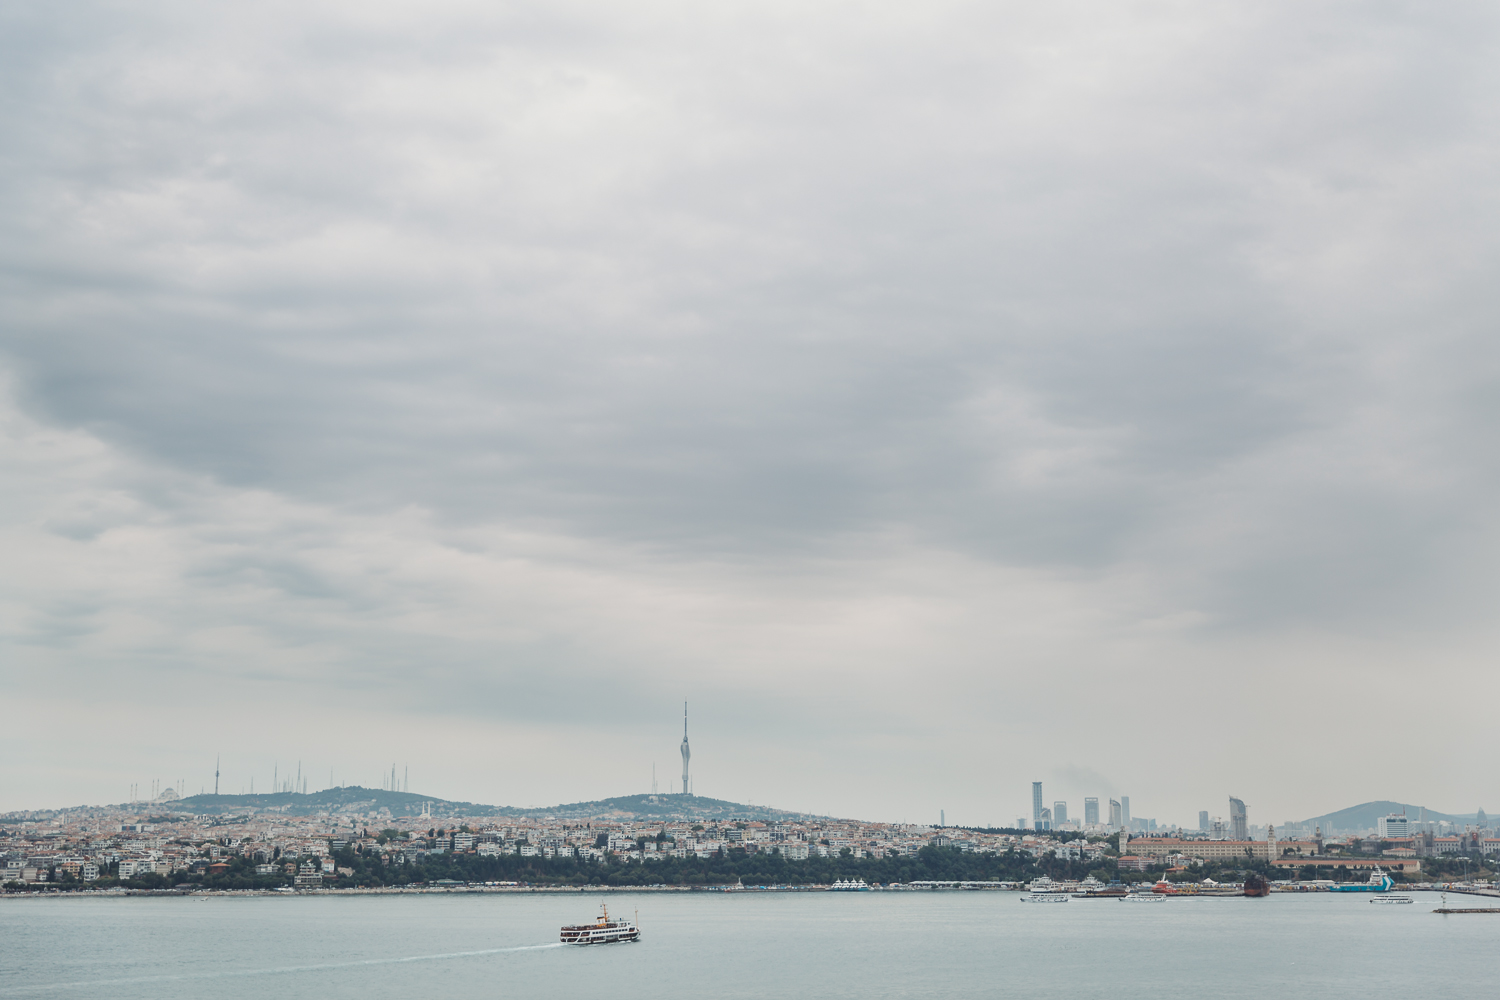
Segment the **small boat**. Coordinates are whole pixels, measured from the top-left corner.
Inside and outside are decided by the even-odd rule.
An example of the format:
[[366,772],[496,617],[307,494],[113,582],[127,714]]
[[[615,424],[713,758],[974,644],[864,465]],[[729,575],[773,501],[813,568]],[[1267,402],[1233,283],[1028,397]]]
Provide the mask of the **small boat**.
[[1410,904],[1414,902],[1413,897],[1406,895],[1387,895],[1384,894],[1375,896],[1368,901],[1373,904]]
[[606,905],[601,904],[601,916],[591,924],[565,926],[561,928],[561,943],[583,945],[621,942],[638,940],[640,932],[636,920],[612,918],[608,914]]

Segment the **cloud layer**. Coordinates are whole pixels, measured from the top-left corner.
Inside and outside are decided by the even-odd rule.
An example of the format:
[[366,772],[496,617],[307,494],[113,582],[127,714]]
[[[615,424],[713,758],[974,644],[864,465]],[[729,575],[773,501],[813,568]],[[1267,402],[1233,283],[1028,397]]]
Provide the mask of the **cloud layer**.
[[[243,9],[161,3],[7,12],[0,42],[0,365],[5,369],[0,646],[8,697],[28,719],[6,738],[6,807],[107,798],[160,772],[195,775],[221,749],[246,776],[290,755],[367,784],[393,759],[410,762],[438,795],[525,804],[614,794],[671,772],[678,701],[694,699],[705,793],[871,817],[1006,822],[1027,808],[1029,784],[1110,775],[1143,814],[1184,821],[1234,791],[1277,820],[1383,796],[1469,811],[1489,779],[1465,764],[1495,698],[1497,315],[1497,17],[1488,6],[1095,4],[923,5],[286,4]],[[1371,717],[1406,710],[1416,751],[1370,748]],[[53,720],[63,705],[79,731],[60,747]]]

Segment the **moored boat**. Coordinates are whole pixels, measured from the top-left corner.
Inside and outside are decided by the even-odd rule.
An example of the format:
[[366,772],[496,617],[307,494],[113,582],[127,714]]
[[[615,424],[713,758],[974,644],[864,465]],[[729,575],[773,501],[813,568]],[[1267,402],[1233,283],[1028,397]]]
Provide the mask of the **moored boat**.
[[610,917],[606,905],[601,904],[601,915],[591,924],[565,926],[561,928],[561,942],[565,944],[574,944],[581,945],[635,941],[639,939],[639,929],[636,920]]
[[1390,876],[1377,866],[1372,872],[1367,882],[1363,883],[1346,883],[1330,885],[1328,892],[1387,892],[1393,887],[1394,883]]
[[1113,880],[1106,885],[1091,876],[1079,885],[1081,890],[1073,894],[1078,898],[1116,898],[1124,896],[1127,891],[1126,885],[1118,880]]
[[1270,895],[1271,887],[1269,881],[1257,873],[1252,872],[1247,875],[1243,884],[1243,894],[1248,897],[1263,897]]

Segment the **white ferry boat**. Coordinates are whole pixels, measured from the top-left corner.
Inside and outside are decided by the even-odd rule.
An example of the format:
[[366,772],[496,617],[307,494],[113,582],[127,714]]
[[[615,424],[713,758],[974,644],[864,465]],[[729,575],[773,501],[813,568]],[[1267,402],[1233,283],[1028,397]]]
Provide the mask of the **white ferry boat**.
[[1120,897],[1123,900],[1133,902],[1158,903],[1165,901],[1166,896],[1150,892],[1130,892],[1125,895]]
[[863,880],[839,880],[829,886],[828,891],[870,891],[870,886]]
[[640,932],[636,920],[628,919],[610,918],[606,906],[601,903],[601,915],[593,924],[562,926],[560,939],[563,944],[587,945],[591,944],[612,943],[638,940]]
[[1372,904],[1410,904],[1414,902],[1413,897],[1404,895],[1377,895],[1369,900]]
[[1052,880],[1046,876],[1041,876],[1031,882],[1028,886],[1027,893],[1022,897],[1022,901],[1051,903],[1068,901],[1071,897],[1065,886]]

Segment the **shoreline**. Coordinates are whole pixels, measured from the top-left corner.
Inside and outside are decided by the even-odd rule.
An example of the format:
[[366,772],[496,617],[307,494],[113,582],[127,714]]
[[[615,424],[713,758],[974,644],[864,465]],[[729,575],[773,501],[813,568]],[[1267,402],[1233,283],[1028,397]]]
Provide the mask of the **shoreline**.
[[[76,889],[2,893],[0,899],[86,899],[140,897],[194,897],[202,899],[224,897],[262,897],[285,898],[465,894],[528,895],[545,894],[549,895],[711,893],[718,895],[844,892],[827,885],[788,886],[746,886],[730,885],[696,886],[507,886],[462,885],[458,886],[386,887],[307,889],[285,891],[273,889]],[[1026,889],[1009,886],[967,885],[869,885],[868,892],[999,892],[1025,894]],[[1393,892],[1450,893],[1458,895],[1500,898],[1500,890],[1433,888],[1394,889]],[[1186,893],[1161,895],[1165,899],[1251,898],[1231,894]],[[1307,895],[1327,890],[1273,890],[1272,895],[1290,894]]]

